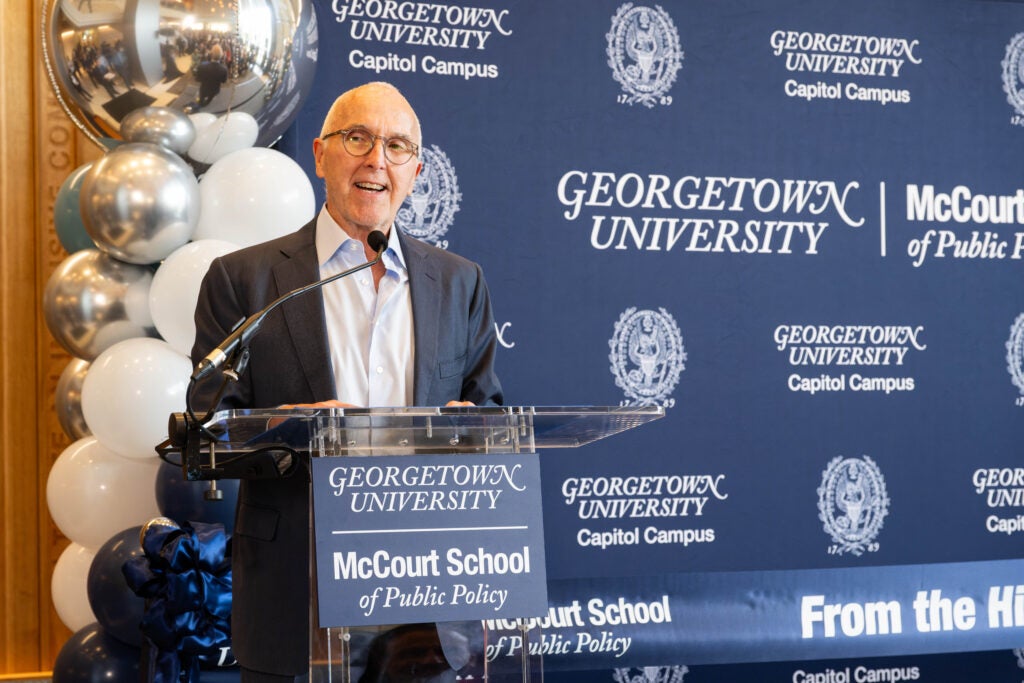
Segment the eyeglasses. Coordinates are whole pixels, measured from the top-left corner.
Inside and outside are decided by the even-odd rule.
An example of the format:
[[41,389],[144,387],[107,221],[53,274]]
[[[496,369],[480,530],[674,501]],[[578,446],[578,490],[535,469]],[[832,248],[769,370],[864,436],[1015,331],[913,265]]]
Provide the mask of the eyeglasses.
[[388,161],[396,165],[406,164],[413,156],[418,156],[420,146],[403,137],[390,137],[375,135],[363,128],[354,128],[346,130],[337,130],[322,136],[321,140],[325,141],[331,137],[340,135],[345,149],[350,154],[357,157],[368,155],[372,150],[376,140],[381,139],[385,156]]

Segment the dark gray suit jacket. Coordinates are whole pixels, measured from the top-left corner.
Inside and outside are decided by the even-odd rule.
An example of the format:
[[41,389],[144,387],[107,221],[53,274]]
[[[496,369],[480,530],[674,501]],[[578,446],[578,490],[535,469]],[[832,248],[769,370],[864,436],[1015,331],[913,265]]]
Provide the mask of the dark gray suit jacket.
[[[240,487],[233,542],[233,649],[238,661],[247,668],[284,675],[304,674],[307,666],[309,585],[308,548],[309,503],[307,474],[301,468],[296,476],[280,480],[243,481]],[[399,235],[409,274],[415,338],[414,403],[423,406],[443,405],[450,400],[467,400],[479,405],[502,404],[501,386],[493,367],[496,339],[488,292],[479,265],[392,230]],[[287,302],[268,316],[250,345],[249,367],[223,397],[219,408],[259,408],[332,399],[335,395],[322,297],[318,289]],[[196,310],[196,340],[192,355],[195,364],[221,342],[239,320],[257,311],[281,295],[319,279],[314,220],[295,233],[215,259],[204,279]],[[197,412],[205,411],[218,382],[209,379],[194,395],[193,405]]]

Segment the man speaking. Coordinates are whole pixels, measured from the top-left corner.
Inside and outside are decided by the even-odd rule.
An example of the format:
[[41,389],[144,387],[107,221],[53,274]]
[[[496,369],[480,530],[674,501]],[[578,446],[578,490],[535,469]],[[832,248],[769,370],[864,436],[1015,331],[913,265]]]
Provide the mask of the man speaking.
[[[501,386],[494,370],[496,339],[488,291],[479,265],[412,238],[394,228],[395,217],[421,169],[421,128],[411,105],[394,86],[377,81],[346,92],[335,101],[313,146],[316,174],[324,179],[326,202],[316,218],[295,233],[215,259],[203,281],[195,316],[197,334],[191,357],[196,364],[229,335],[234,325],[284,294],[376,257],[368,236],[378,230],[389,238],[381,261],[369,269],[290,300],[270,313],[249,345],[250,359],[238,381],[229,385],[218,408],[271,408],[284,405],[367,406],[496,405],[502,402]],[[290,681],[308,669],[309,560],[309,473],[301,467],[290,478],[241,482],[233,543],[233,650],[242,668],[242,683]],[[198,406],[217,389],[209,380],[193,401]]]

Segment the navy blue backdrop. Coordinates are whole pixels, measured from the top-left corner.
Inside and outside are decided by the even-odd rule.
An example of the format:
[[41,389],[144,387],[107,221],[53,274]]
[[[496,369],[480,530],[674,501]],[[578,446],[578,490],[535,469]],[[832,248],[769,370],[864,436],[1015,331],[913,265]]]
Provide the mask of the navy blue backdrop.
[[664,2],[660,5],[598,0],[453,3],[317,0],[319,50],[314,92],[279,146],[313,174],[311,144],[335,95],[369,80],[388,80],[401,88],[418,112],[424,132],[423,180],[399,216],[402,228],[481,263],[488,278],[502,345],[498,362],[509,403],[524,405],[662,404],[669,414],[657,423],[585,448],[542,455],[551,613],[545,631],[548,669],[570,679],[581,669],[605,669],[620,681],[640,674],[625,668],[658,665],[660,680],[829,680],[1022,681],[1024,635],[1024,357],[1024,183],[1024,4],[960,0]]

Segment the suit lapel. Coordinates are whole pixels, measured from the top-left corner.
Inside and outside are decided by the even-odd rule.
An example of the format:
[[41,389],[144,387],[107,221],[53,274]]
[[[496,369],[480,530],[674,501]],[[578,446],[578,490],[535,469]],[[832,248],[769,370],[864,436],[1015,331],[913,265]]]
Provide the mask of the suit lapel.
[[409,272],[410,290],[413,313],[415,347],[414,362],[414,404],[418,406],[429,405],[428,399],[437,361],[440,305],[441,301],[440,291],[441,281],[435,263],[422,243],[407,236],[396,228]]
[[[319,289],[301,295],[282,305],[282,310],[293,345],[296,350],[314,401],[322,401],[335,398],[336,392],[327,343],[327,336],[322,295]],[[319,270],[315,245],[315,234],[316,218],[299,233],[300,238],[295,244],[282,250],[287,258],[273,267],[273,275],[280,294],[305,286],[319,279]]]

